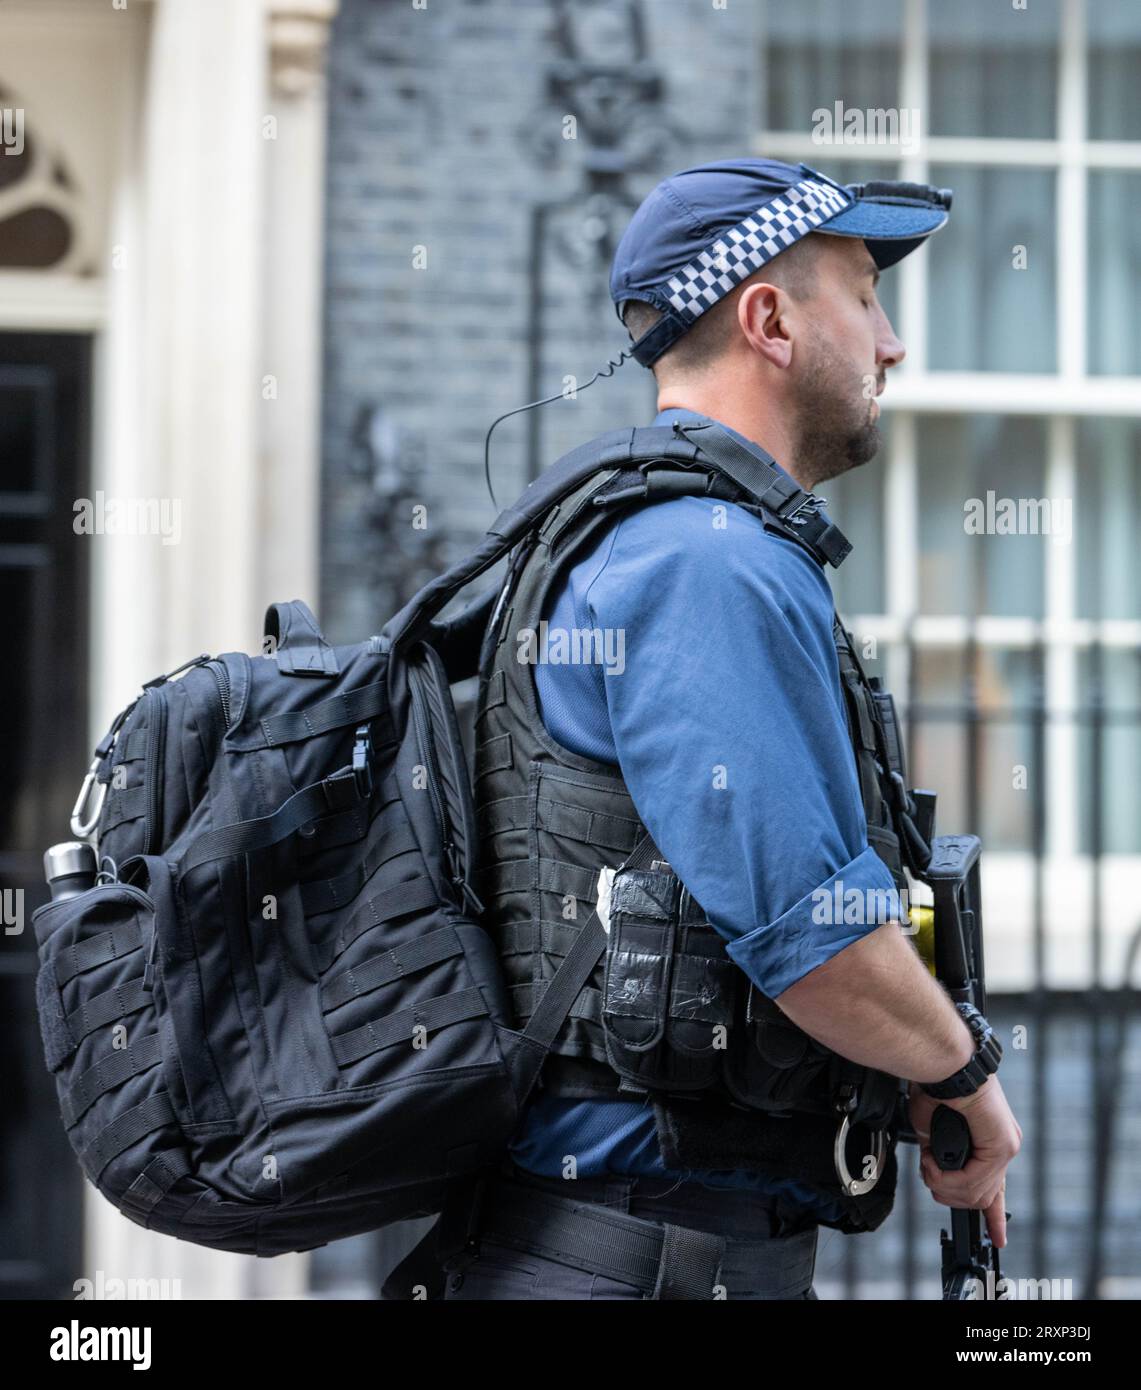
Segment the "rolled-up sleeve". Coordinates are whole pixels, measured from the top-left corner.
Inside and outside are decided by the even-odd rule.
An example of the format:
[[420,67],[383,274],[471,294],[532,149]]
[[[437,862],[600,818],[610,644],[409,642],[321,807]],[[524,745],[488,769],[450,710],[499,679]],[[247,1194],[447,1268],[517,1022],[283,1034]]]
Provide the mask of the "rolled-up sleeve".
[[[620,522],[607,558],[590,584],[586,603],[591,621],[623,642],[623,668],[595,674],[605,691],[618,764],[639,814],[665,856],[727,942],[729,956],[772,998],[875,927],[896,907],[891,874],[869,845],[832,637],[832,599],[819,565],[801,548],[766,531],[756,516],[736,507],[719,507],[707,499],[685,498],[640,510]],[[861,910],[859,902],[880,904],[880,911]]]
[[874,850],[869,847],[776,919],[730,941],[726,951],[767,996],[774,998],[879,923],[899,919],[900,905],[890,872]]

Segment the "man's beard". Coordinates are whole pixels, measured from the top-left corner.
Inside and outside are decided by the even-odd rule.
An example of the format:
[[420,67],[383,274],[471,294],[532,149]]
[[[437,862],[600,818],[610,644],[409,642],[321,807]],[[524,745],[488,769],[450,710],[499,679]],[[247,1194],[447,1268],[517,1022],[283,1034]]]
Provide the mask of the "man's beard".
[[817,486],[871,460],[878,451],[883,438],[877,425],[870,417],[870,402],[862,395],[863,379],[854,382],[850,365],[839,357],[825,341],[814,344],[814,360],[802,383],[795,409],[796,453],[796,471],[808,487]]

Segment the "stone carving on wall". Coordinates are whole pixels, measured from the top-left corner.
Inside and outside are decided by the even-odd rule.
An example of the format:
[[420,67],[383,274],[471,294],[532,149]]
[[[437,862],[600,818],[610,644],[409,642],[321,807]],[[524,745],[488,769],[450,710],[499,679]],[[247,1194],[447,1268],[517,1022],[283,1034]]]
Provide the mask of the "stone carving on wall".
[[[566,175],[556,183],[558,197],[536,199],[531,209],[527,401],[549,394],[549,383],[543,380],[543,356],[553,345],[545,320],[544,302],[548,277],[570,269],[575,273],[578,297],[591,321],[613,314],[607,290],[608,271],[617,242],[641,196],[628,187],[631,174],[657,173],[669,163],[669,151],[685,134],[671,118],[665,81],[650,51],[642,0],[551,0],[551,38],[555,52],[546,69],[542,100],[519,133],[534,161]],[[536,477],[543,460],[541,411],[528,414],[527,474]]]
[[425,447],[422,437],[400,426],[392,414],[379,403],[362,404],[353,431],[353,475],[368,484],[361,492],[368,539],[361,551],[361,584],[377,599],[377,630],[413,593],[447,565],[451,553],[433,499],[426,497],[423,483]]
[[82,202],[74,174],[62,152],[56,149],[15,92],[0,85],[0,269],[59,271],[92,276],[96,269],[83,246]]

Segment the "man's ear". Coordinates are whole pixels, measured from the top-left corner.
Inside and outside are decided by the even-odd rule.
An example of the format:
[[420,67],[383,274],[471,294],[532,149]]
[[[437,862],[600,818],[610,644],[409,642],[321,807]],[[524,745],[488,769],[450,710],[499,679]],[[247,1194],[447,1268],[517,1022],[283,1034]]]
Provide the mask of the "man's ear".
[[747,286],[740,295],[737,306],[738,324],[745,339],[753,350],[774,366],[784,369],[790,364],[792,353],[791,325],[789,321],[791,306],[790,297],[779,286],[769,283],[759,282]]

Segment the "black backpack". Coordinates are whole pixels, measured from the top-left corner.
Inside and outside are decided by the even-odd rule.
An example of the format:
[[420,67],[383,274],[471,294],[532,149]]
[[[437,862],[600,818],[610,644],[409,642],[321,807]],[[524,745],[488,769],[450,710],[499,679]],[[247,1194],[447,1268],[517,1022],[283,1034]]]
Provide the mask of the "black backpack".
[[[47,1065],[55,1075],[64,1124],[87,1178],[124,1214],[145,1227],[218,1249],[271,1256],[440,1211],[451,1184],[498,1165],[553,1040],[606,944],[594,913],[523,1032],[513,1029],[505,982],[473,888],[476,849],[470,778],[449,686],[477,672],[481,645],[497,619],[495,587],[447,622],[437,617],[461,589],[530,537],[548,509],[597,471],[612,468],[644,482],[648,497],[703,491],[713,469],[757,498],[825,527],[800,491],[714,425],[686,431],[660,427],[607,434],[562,459],[500,516],[477,551],[423,589],[377,636],[353,646],[329,647],[304,603],[276,604],[266,614],[273,655],[201,657],[147,685],[100,742],[73,819],[74,832],[97,840],[100,870],[95,886],[41,907],[33,917],[40,957],[37,998]],[[627,864],[643,868],[653,850],[644,840]]]

